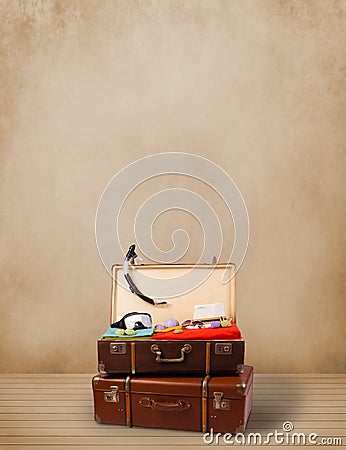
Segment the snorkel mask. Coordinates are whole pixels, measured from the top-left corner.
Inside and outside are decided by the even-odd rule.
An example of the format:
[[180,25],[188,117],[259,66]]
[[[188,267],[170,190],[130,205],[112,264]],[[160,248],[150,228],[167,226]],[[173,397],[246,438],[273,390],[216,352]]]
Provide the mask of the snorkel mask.
[[131,312],[126,314],[118,321],[112,324],[111,323],[111,328],[130,329],[136,330],[152,328],[152,319],[150,313],[145,313]]

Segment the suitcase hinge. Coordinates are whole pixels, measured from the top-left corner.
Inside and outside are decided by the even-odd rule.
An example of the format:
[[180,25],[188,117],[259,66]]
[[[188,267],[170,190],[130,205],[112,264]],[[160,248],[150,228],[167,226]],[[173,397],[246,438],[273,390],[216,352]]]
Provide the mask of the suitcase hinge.
[[104,392],[104,401],[107,402],[115,402],[115,403],[119,402],[119,395],[118,390],[119,390],[118,386],[111,386],[110,389],[112,390]]
[[213,403],[213,407],[214,409],[225,410],[230,410],[231,408],[231,401],[229,400],[222,400],[223,394],[223,392],[213,392],[214,398]]
[[244,364],[238,364],[237,367],[237,371],[235,371],[239,374],[245,373],[244,372]]

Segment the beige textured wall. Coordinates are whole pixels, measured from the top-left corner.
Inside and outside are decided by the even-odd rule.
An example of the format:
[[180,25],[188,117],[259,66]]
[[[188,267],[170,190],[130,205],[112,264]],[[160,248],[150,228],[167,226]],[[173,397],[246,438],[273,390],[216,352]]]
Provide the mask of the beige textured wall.
[[[96,341],[108,321],[110,280],[99,259],[94,238],[94,220],[97,203],[105,185],[118,170],[140,157],[163,151],[185,151],[208,157],[223,167],[235,180],[247,203],[251,225],[251,239],[246,259],[238,275],[238,320],[247,340],[247,360],[260,372],[342,372],[345,368],[345,80],[345,1],[208,1],[133,1],[1,0],[1,91],[1,190],[0,281],[1,293],[0,340],[2,372],[96,372]],[[165,247],[167,228],[157,223],[157,242]],[[198,233],[197,226],[183,217],[189,229]],[[199,249],[191,247],[187,259],[195,258]]]

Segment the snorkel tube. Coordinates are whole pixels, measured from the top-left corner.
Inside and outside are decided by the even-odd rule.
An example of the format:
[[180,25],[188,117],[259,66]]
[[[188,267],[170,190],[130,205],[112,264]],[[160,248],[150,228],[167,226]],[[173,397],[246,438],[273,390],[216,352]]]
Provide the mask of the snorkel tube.
[[133,281],[129,273],[129,262],[133,265],[135,264],[135,258],[139,257],[135,252],[135,246],[133,243],[129,248],[126,254],[123,265],[123,270],[124,276],[129,286],[131,292],[136,294],[140,298],[150,304],[157,306],[167,305],[166,301],[161,302],[157,302],[149,297],[143,294],[137,287]]

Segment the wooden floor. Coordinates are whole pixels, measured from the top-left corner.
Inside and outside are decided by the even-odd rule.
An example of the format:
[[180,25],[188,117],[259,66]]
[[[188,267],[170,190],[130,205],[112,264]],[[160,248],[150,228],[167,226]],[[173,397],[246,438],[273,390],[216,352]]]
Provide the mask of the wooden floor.
[[[95,423],[93,419],[93,404],[91,386],[91,374],[52,374],[48,375],[38,374],[32,375],[26,374],[10,375],[0,374],[0,449],[16,450],[35,449],[72,449],[70,450],[125,448],[129,450],[143,447],[178,448],[198,449],[206,445],[203,441],[203,433],[198,433],[103,425]],[[318,442],[324,437],[330,438],[341,438],[345,447],[346,441],[346,375],[328,375],[256,374],[255,378],[253,408],[246,432],[260,432],[263,436],[276,430],[282,431],[283,422],[290,421],[294,424],[294,432],[315,433],[319,435]],[[272,442],[272,446],[286,447]],[[252,448],[246,445],[241,448]],[[220,445],[225,445],[221,439]]]

